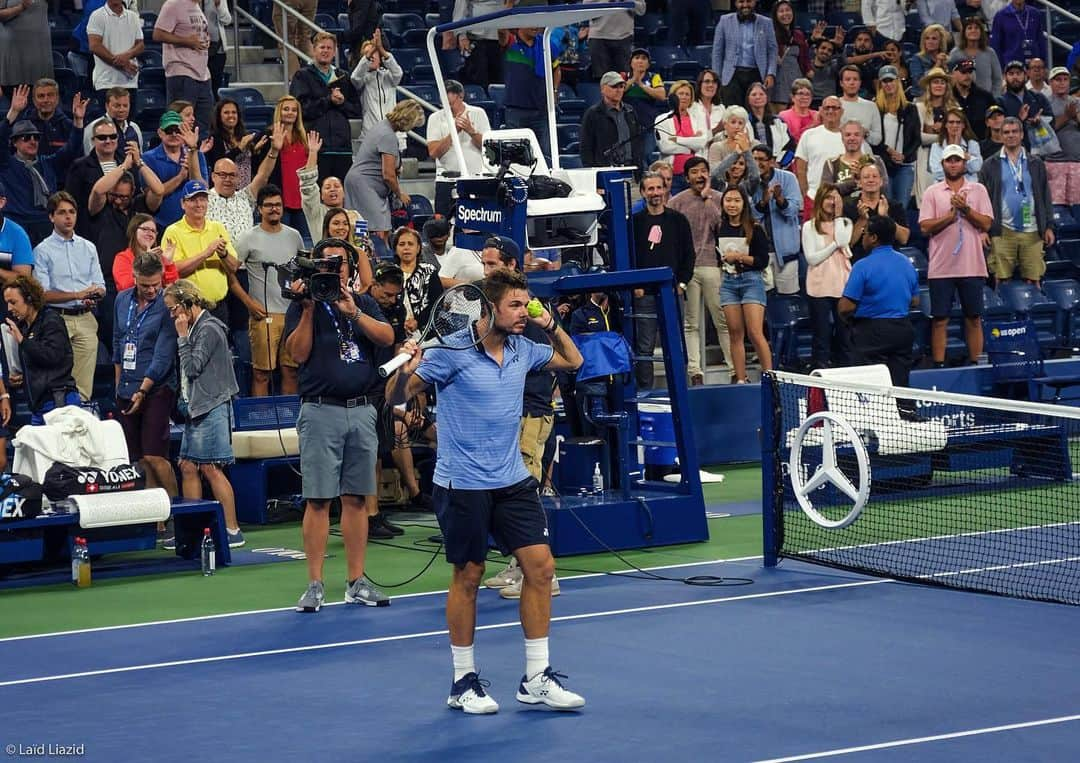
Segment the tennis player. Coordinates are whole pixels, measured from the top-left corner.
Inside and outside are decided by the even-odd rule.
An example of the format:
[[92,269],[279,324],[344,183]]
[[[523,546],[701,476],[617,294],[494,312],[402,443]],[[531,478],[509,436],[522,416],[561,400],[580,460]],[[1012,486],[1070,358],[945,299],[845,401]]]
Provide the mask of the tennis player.
[[[573,371],[583,363],[578,349],[546,309],[531,319],[527,313],[528,293],[523,275],[500,268],[479,283],[493,305],[492,328],[478,348],[459,351],[433,347],[425,355],[412,340],[402,348],[414,356],[387,383],[388,404],[401,404],[430,386],[436,387],[439,403],[439,433],[433,495],[435,509],[445,541],[446,559],[454,566],[447,602],[447,617],[455,674],[447,706],[473,714],[497,713],[498,704],[485,690],[489,682],[480,680],[473,656],[477,593],[483,577],[489,534],[505,553],[514,553],[524,574],[519,613],[525,637],[526,666],[516,696],[520,702],[569,711],[584,706],[585,698],[566,689],[549,662],[548,641],[554,561],[550,550],[546,520],[538,495],[538,484],[526,468],[519,449],[519,424],[526,375],[532,370]],[[552,346],[538,345],[521,335],[530,319],[548,333]]]

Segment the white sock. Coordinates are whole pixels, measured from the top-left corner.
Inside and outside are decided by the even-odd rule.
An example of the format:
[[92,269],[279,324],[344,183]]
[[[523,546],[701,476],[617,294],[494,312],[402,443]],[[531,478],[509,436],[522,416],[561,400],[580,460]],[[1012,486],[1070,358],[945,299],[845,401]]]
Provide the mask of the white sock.
[[525,671],[526,678],[530,679],[542,672],[549,666],[549,650],[548,637],[544,637],[533,639],[525,639],[526,666]]
[[454,682],[458,681],[467,674],[471,672],[475,672],[474,653],[474,649],[473,645],[465,646],[457,646],[451,645],[454,671]]

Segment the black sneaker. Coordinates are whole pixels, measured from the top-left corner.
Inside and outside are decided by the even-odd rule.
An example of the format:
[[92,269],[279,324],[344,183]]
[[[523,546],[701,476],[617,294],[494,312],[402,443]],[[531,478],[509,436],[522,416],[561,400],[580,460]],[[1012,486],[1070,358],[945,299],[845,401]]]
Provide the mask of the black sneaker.
[[415,511],[428,512],[434,511],[431,497],[423,493],[419,493],[416,495],[411,497],[408,502],[408,508]]
[[368,538],[382,540],[392,539],[396,537],[394,533],[389,528],[385,527],[381,518],[381,514],[377,514],[369,517]]
[[393,536],[402,536],[405,532],[404,528],[393,523],[383,514],[381,512],[377,516],[381,517],[380,523],[383,527],[391,532]]

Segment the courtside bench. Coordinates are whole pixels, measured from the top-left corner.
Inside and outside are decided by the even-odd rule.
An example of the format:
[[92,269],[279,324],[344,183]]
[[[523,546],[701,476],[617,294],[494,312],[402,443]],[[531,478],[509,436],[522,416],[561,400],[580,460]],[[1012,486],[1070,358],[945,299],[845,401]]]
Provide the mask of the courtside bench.
[[[1067,434],[1064,428],[1050,421],[1035,418],[1021,422],[994,420],[992,414],[983,419],[970,411],[958,415],[932,401],[921,402],[918,408],[919,420],[904,420],[893,400],[851,390],[826,387],[822,396],[825,409],[841,416],[858,432],[869,457],[874,484],[894,494],[917,490],[930,484],[935,471],[956,472],[1006,468],[1015,476],[1066,482],[1073,477]],[[885,365],[817,370],[813,373],[828,380],[891,387],[891,379]],[[835,450],[838,460],[855,464],[854,448],[842,433],[836,432]],[[822,429],[810,429],[804,439],[804,448],[817,449]],[[790,453],[796,432],[792,429],[786,436],[786,453]],[[916,389],[911,397],[919,397]]]
[[237,398],[234,402],[234,429],[232,439],[235,462],[230,468],[230,477],[234,490],[238,520],[244,523],[264,524],[266,520],[267,497],[275,494],[300,492],[298,439],[295,426],[300,406],[299,397],[294,395],[250,398]]
[[[69,557],[75,536],[86,537],[91,555],[155,549],[157,541],[157,523],[148,523],[84,529],[80,526],[78,513],[45,515],[30,519],[0,522],[0,565],[45,561],[61,561]],[[175,499],[170,506],[177,542],[176,555],[186,559],[198,559],[204,529],[209,527],[216,546],[218,566],[228,566],[231,561],[222,508],[217,501]]]

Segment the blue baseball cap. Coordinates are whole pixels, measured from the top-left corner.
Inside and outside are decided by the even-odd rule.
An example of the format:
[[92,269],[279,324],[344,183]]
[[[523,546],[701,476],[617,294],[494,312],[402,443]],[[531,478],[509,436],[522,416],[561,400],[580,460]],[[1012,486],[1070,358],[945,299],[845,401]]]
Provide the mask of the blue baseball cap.
[[209,192],[207,187],[203,182],[196,180],[190,180],[183,186],[182,199],[184,200],[188,200],[195,196],[202,194],[207,196]]

